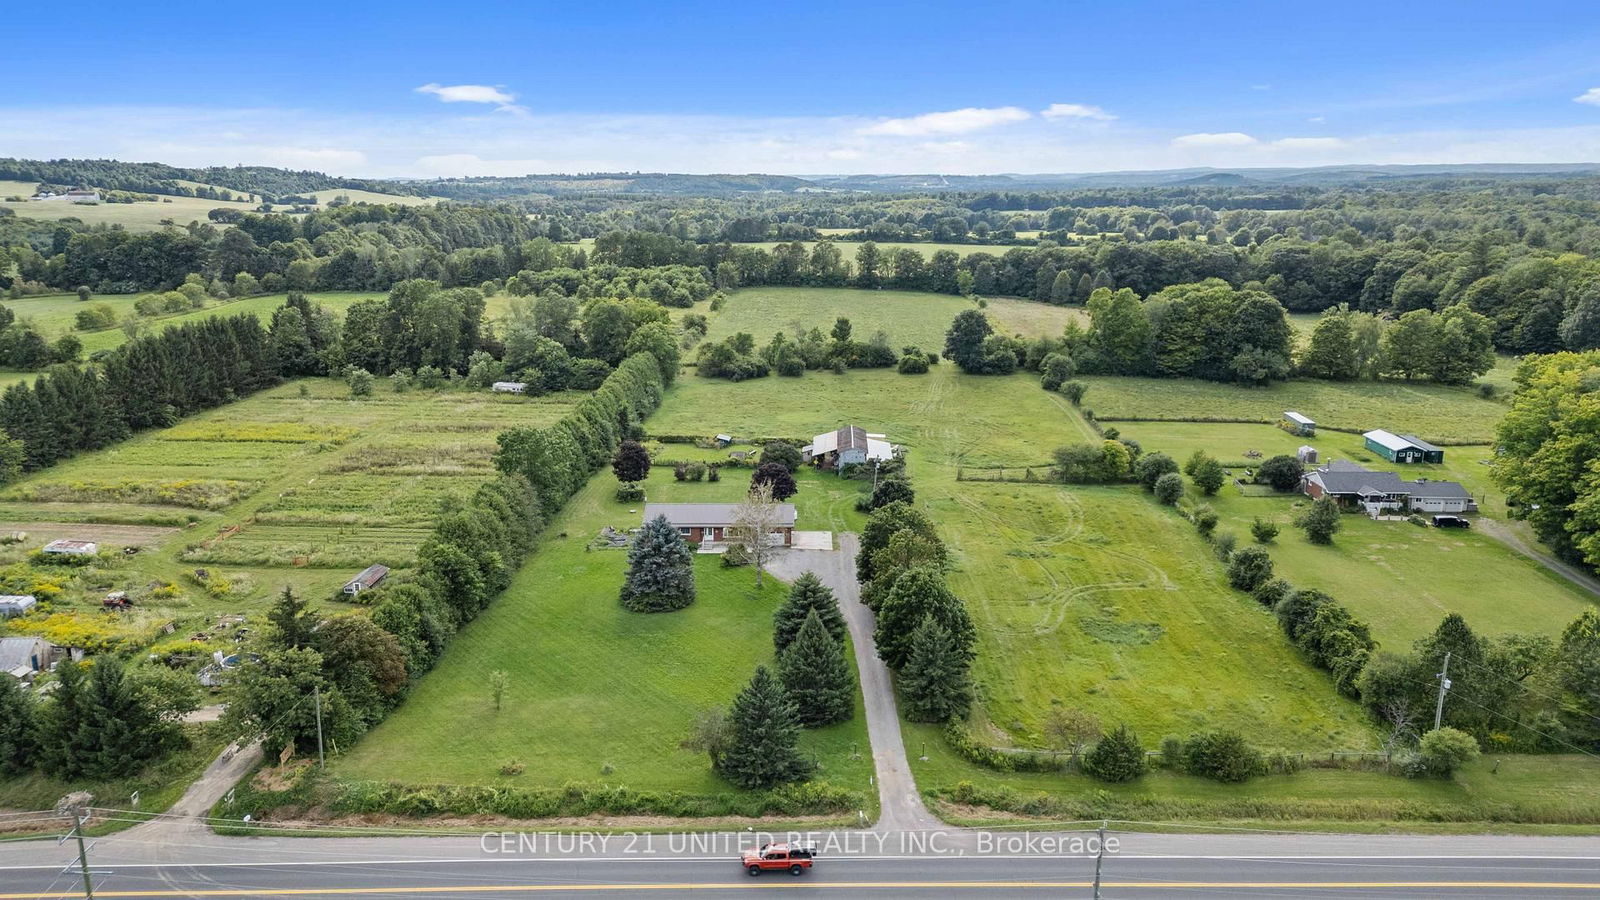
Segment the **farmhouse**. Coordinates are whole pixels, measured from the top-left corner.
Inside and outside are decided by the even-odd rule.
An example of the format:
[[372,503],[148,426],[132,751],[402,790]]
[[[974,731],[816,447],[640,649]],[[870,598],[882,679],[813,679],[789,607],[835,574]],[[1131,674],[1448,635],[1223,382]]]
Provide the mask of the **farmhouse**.
[[374,564],[365,569],[343,586],[341,593],[348,595],[356,595],[362,591],[371,589],[382,583],[387,577],[390,571],[388,567],[378,564]]
[[101,198],[97,190],[80,188],[67,191],[64,196],[71,202],[76,203],[81,203],[96,204],[100,202]]
[[1296,411],[1285,411],[1283,415],[1284,427],[1294,434],[1304,436],[1315,436],[1316,422]]
[[9,618],[22,615],[37,604],[37,599],[32,595],[0,595],[0,619]]
[[42,548],[42,553],[75,556],[92,556],[98,552],[98,546],[95,542],[69,539],[59,539],[50,542]]
[[492,392],[519,394],[525,393],[526,388],[526,383],[522,382],[499,381],[492,384]]
[[1347,508],[1359,508],[1373,514],[1388,510],[1409,510],[1436,513],[1474,512],[1478,509],[1470,493],[1457,482],[1428,480],[1404,481],[1395,473],[1370,470],[1353,462],[1335,460],[1307,474],[1302,481],[1303,492],[1317,500],[1327,496]]
[[1399,435],[1383,430],[1372,430],[1363,435],[1366,447],[1389,461],[1399,463],[1442,463],[1445,455],[1442,449],[1418,438],[1414,435]]
[[49,642],[37,637],[10,637],[0,639],[0,671],[25,682],[31,682],[36,674],[49,668],[55,649]]
[[[738,514],[739,504],[727,503],[646,503],[643,521],[648,522],[663,515],[685,540],[694,543],[713,543],[726,540]],[[797,518],[795,506],[789,503],[776,504],[778,510],[777,521],[769,539],[784,546],[792,546],[794,526]]]
[[858,426],[847,425],[835,431],[816,435],[811,443],[801,448],[802,460],[822,468],[840,470],[847,465],[886,461],[893,459],[893,449],[883,434],[869,434]]

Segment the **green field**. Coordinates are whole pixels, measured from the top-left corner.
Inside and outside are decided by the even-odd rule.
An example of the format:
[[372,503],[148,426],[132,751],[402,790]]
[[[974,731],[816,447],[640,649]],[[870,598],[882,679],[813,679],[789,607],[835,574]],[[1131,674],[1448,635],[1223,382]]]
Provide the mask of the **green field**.
[[[757,592],[752,569],[724,569],[714,555],[696,558],[697,600],[684,611],[654,615],[625,612],[616,601],[626,564],[626,551],[585,549],[603,526],[630,529],[641,523],[639,504],[618,503],[612,496],[617,481],[603,470],[546,527],[546,537],[505,594],[457,636],[449,652],[400,709],[332,767],[338,777],[408,782],[491,783],[530,787],[560,786],[569,782],[604,782],[644,790],[674,789],[696,794],[728,793],[732,787],[711,771],[705,757],[677,747],[699,710],[728,703],[758,665],[772,662],[771,615],[785,588],[773,578]],[[821,762],[820,779],[876,796],[867,785],[873,769],[860,705],[852,721],[805,733],[801,748]],[[797,503],[800,528],[860,527],[860,515],[852,509],[859,485],[815,473],[803,473]],[[731,468],[719,483],[675,482],[669,468],[657,465],[646,485],[650,500],[729,502],[745,492],[749,473]],[[486,681],[494,669],[508,672],[511,684],[503,710],[493,712]],[[528,764],[521,776],[501,776],[498,767],[512,758]],[[661,451],[681,459],[678,444]]]
[[1297,380],[1256,388],[1196,380],[1105,376],[1086,376],[1078,378],[1089,386],[1082,406],[1103,417],[1200,418],[1246,418],[1275,423],[1285,410],[1296,410],[1327,426],[1364,431],[1381,428],[1400,433],[1413,433],[1428,440],[1450,443],[1492,441],[1496,425],[1506,410],[1503,403],[1483,399],[1469,389],[1421,382],[1413,383],[1393,381],[1333,382]]
[[[156,202],[77,204],[60,197],[37,201],[7,202],[0,199],[0,206],[14,211],[18,217],[49,221],[76,217],[87,224],[119,225],[131,231],[154,231],[163,228],[165,220],[182,227],[193,221],[208,222],[208,211],[218,208],[234,209],[243,212],[254,211],[260,203],[212,200],[190,197],[164,196]],[[36,182],[0,181],[0,198],[19,195],[29,197],[37,186]]]
[[323,207],[335,199],[342,196],[347,198],[354,204],[372,204],[376,205],[393,204],[408,206],[437,204],[441,198],[433,197],[420,197],[409,195],[385,194],[356,189],[328,189],[314,192],[301,196],[315,196]]
[[[938,352],[944,347],[944,334],[957,313],[975,307],[971,300],[946,294],[894,291],[866,291],[844,288],[803,288],[771,287],[742,289],[730,295],[720,313],[712,317],[709,339],[718,340],[740,331],[751,333],[763,344],[776,332],[819,328],[826,334],[838,316],[850,318],[855,341],[866,341],[879,329],[887,333],[892,347],[915,345],[927,351]],[[997,331],[1007,334],[1019,333],[1028,336],[1059,335],[1067,322],[1084,316],[1081,310],[1007,298],[988,299],[986,311]]]
[[[0,522],[29,534],[27,542],[0,552],[0,564],[18,561],[27,550],[53,538],[76,537],[100,541],[107,550],[141,546],[138,555],[107,559],[80,573],[53,603],[54,612],[74,612],[137,646],[158,638],[154,632],[165,622],[198,627],[218,614],[257,611],[286,583],[318,599],[329,598],[344,581],[373,561],[404,569],[429,531],[442,497],[466,494],[493,474],[491,459],[497,433],[511,425],[551,423],[573,402],[567,397],[520,398],[461,389],[394,394],[383,384],[371,398],[352,399],[341,380],[306,379],[194,416],[169,429],[149,433],[36,473],[0,490]],[[98,603],[105,591],[127,589],[136,601],[132,611],[102,617]],[[197,567],[232,583],[220,597],[206,590],[192,575]]]
[[[87,305],[106,303],[114,308],[120,318],[134,313],[134,303],[144,294],[94,295],[86,305],[74,294],[52,294],[3,301],[21,319],[31,320],[43,335],[52,340],[64,334],[73,334],[83,340],[85,354],[117,347],[128,340],[126,334],[119,326],[90,332],[76,331],[75,314]],[[175,314],[140,319],[146,329],[161,329],[214,317],[248,313],[256,315],[265,325],[270,324],[271,313],[283,304],[286,294],[270,294],[220,302],[209,299],[206,308]],[[335,312],[341,312],[361,299],[384,299],[387,293],[342,292],[315,292],[307,297]]]

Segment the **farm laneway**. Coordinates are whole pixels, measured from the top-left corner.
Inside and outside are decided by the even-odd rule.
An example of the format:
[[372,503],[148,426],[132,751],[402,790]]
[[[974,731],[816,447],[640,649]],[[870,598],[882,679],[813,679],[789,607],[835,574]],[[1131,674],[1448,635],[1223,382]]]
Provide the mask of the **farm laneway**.
[[837,550],[792,550],[782,553],[770,566],[772,573],[791,581],[809,570],[833,591],[847,620],[859,672],[879,792],[881,812],[873,830],[884,832],[923,831],[945,827],[926,809],[911,773],[902,738],[890,673],[875,651],[874,637],[875,623],[873,612],[862,603],[854,570],[859,541],[854,533],[839,533]]

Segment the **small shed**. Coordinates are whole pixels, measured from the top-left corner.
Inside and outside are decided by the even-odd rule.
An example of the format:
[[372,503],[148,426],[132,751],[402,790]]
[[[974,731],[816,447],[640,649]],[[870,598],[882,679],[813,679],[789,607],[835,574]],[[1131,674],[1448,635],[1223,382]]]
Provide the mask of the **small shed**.
[[22,615],[35,606],[37,602],[36,597],[32,595],[0,595],[0,618],[9,618]]
[[340,592],[347,595],[355,595],[365,590],[375,588],[385,580],[390,572],[389,568],[380,564],[375,564],[368,567],[344,585]]
[[35,674],[48,669],[55,650],[55,646],[39,637],[8,637],[0,639],[0,671],[23,682],[31,682]]
[[1296,411],[1283,412],[1283,418],[1286,428],[1294,434],[1306,436],[1311,436],[1315,434],[1316,424],[1313,420]]
[[493,383],[491,388],[493,392],[517,394],[523,394],[528,386],[523,382],[499,381]]
[[731,445],[733,441],[733,436],[729,434],[717,434],[714,439],[719,447],[725,447]]
[[50,542],[42,548],[42,552],[48,554],[79,556],[91,556],[97,554],[98,546],[96,542],[70,539],[58,539]]
[[1309,445],[1303,445],[1298,448],[1297,454],[1297,458],[1302,464],[1309,465],[1315,465],[1318,461],[1318,453],[1316,449]]

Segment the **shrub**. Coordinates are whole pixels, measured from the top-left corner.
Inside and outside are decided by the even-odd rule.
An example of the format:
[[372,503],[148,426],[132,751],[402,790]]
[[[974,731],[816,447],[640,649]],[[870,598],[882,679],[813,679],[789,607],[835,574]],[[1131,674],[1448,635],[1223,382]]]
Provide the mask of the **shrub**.
[[1297,458],[1286,455],[1277,455],[1263,462],[1257,471],[1256,479],[1269,485],[1275,490],[1281,492],[1290,492],[1297,488],[1304,473],[1304,466]]
[[636,482],[624,482],[619,484],[615,492],[615,499],[621,502],[643,502],[646,496],[643,484]]
[[1276,522],[1256,517],[1253,521],[1251,527],[1251,533],[1255,541],[1263,544],[1270,543],[1279,535],[1280,528]]
[[1418,754],[1427,774],[1443,778],[1450,777],[1458,767],[1478,756],[1481,752],[1477,740],[1469,734],[1448,726],[1429,731],[1421,740]]
[[83,331],[91,331],[107,329],[115,326],[117,322],[116,310],[109,304],[103,303],[96,303],[84,309],[78,310],[75,315],[75,324],[77,329]]
[[1087,385],[1079,381],[1068,381],[1061,384],[1059,390],[1075,408],[1080,405],[1087,390]]
[[1160,476],[1155,482],[1153,487],[1154,495],[1159,502],[1166,505],[1174,505],[1183,497],[1185,488],[1182,476],[1175,472],[1170,472]]
[[1219,517],[1215,510],[1208,504],[1202,504],[1193,510],[1192,520],[1200,534],[1209,537],[1215,529],[1219,521]]
[[346,381],[352,396],[360,397],[371,395],[373,387],[373,376],[364,369],[352,367],[346,375]]
[[1075,367],[1071,358],[1063,353],[1052,353],[1045,356],[1040,364],[1041,378],[1041,386],[1048,391],[1058,391],[1065,382],[1075,374]]
[[1218,559],[1225,564],[1230,562],[1238,543],[1236,535],[1229,530],[1215,534],[1213,550]]
[[787,441],[770,441],[763,448],[760,455],[760,463],[776,463],[782,465],[791,472],[797,471],[803,463],[802,456],[799,449]]
[[1293,586],[1283,578],[1273,578],[1258,585],[1252,592],[1252,597],[1263,606],[1270,610],[1274,609],[1287,597],[1293,592]]
[[1229,563],[1228,574],[1230,583],[1235,589],[1248,592],[1253,592],[1271,579],[1273,572],[1273,562],[1266,550],[1256,546],[1250,546],[1234,552]]
[[1084,756],[1083,769],[1090,775],[1100,780],[1115,783],[1127,782],[1144,774],[1146,767],[1145,752],[1136,735],[1123,723],[1103,738]]
[[1227,731],[1194,734],[1183,745],[1184,771],[1189,774],[1226,783],[1239,783],[1264,772],[1264,761],[1261,753],[1236,732]]
[[897,365],[898,374],[909,375],[926,374],[929,370],[929,364],[927,356],[923,354],[908,354],[900,358]]
[[1176,736],[1169,735],[1163,738],[1160,747],[1160,756],[1162,764],[1165,768],[1177,771],[1181,771],[1183,767],[1183,741]]
[[1164,475],[1179,472],[1178,463],[1168,455],[1159,451],[1141,456],[1133,465],[1134,477],[1143,485],[1146,490],[1153,490],[1157,481]]
[[730,545],[721,556],[720,562],[722,566],[726,568],[743,567],[751,564],[750,554],[743,544],[736,543]]
[[1215,495],[1226,481],[1226,472],[1220,464],[1214,459],[1207,457],[1196,464],[1191,475],[1196,485],[1208,496]]

